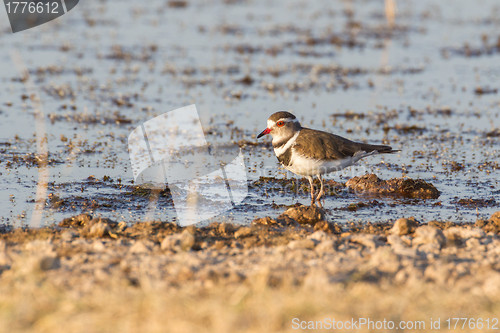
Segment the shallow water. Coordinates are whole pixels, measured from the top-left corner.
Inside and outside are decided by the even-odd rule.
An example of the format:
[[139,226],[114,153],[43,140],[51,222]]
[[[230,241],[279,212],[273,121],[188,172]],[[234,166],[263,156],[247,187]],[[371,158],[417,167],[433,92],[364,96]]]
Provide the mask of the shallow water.
[[[347,210],[348,205],[375,200],[345,191],[324,200],[331,219],[339,223],[354,220],[384,221],[410,215],[424,221],[435,220],[472,221],[490,216],[500,206],[499,167],[500,95],[498,91],[500,71],[500,4],[496,1],[405,1],[398,4],[394,27],[389,26],[381,1],[224,1],[189,1],[184,8],[171,7],[165,1],[149,1],[148,7],[129,0],[117,2],[84,2],[60,19],[28,31],[11,34],[4,12],[0,9],[0,83],[0,165],[1,169],[0,192],[1,222],[16,225],[45,225],[84,211],[130,222],[146,219],[170,220],[176,217],[171,198],[165,190],[157,195],[134,187],[126,140],[132,130],[147,120],[177,108],[196,103],[207,141],[228,144],[239,142],[245,157],[250,191],[243,203],[219,218],[246,224],[257,216],[277,215],[294,202],[309,203],[308,193],[291,193],[282,187],[281,177],[290,179],[289,188],[296,177],[280,168],[269,145],[270,138],[254,138],[265,126],[268,115],[280,109],[293,111],[305,126],[326,130],[355,140],[386,143],[402,151],[396,155],[371,157],[328,178],[343,182],[356,175],[375,173],[382,179],[405,176],[425,179],[443,192],[438,200],[405,200],[385,198],[356,211]],[[43,175],[36,159],[38,141],[42,149],[45,136],[49,154],[47,194],[39,187],[42,219],[36,220],[37,184]],[[279,179],[264,186],[254,186],[260,176]],[[39,112],[35,112],[37,104],[29,97],[34,92],[41,100]],[[29,71],[29,81],[21,72],[25,66]]]

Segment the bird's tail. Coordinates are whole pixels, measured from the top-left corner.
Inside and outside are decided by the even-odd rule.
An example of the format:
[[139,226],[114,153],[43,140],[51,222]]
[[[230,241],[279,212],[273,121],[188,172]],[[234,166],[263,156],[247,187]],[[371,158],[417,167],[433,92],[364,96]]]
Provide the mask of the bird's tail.
[[371,152],[376,151],[379,153],[395,153],[401,151],[399,150],[393,150],[391,146],[383,145],[376,145],[366,144],[362,144],[361,149],[367,152]]

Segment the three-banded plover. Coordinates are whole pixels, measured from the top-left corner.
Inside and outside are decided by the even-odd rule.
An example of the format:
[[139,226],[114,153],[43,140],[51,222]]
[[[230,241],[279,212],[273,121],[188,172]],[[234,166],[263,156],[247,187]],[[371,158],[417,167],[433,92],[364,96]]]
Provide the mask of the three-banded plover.
[[[298,175],[304,176],[309,180],[311,191],[311,206],[317,201],[321,207],[320,199],[324,193],[323,181],[321,175],[342,169],[352,165],[362,158],[379,153],[393,153],[399,151],[385,145],[373,145],[364,143],[354,142],[342,137],[326,132],[303,127],[293,114],[284,110],[271,115],[267,121],[267,128],[256,137],[259,138],[267,134],[271,134],[274,151],[280,163],[288,170]],[[313,182],[313,175],[319,179],[321,186],[319,192],[316,197]]]

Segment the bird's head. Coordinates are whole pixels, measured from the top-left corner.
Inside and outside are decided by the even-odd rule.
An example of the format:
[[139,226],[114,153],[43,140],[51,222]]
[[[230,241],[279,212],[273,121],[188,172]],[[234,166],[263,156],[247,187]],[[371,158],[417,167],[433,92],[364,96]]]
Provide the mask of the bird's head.
[[273,114],[268,118],[267,123],[267,128],[260,133],[257,137],[258,138],[270,133],[274,140],[281,141],[278,139],[284,138],[288,138],[292,136],[301,129],[300,123],[292,113],[285,111],[281,111]]

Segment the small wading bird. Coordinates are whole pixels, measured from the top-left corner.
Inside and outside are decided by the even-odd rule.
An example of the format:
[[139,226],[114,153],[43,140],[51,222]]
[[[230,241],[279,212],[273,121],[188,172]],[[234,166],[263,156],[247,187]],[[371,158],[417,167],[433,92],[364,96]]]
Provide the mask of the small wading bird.
[[[317,201],[321,208],[320,198],[324,195],[324,187],[321,175],[342,169],[352,165],[362,158],[379,153],[393,153],[399,151],[385,145],[373,145],[364,143],[354,142],[342,137],[326,132],[303,127],[293,114],[285,111],[273,113],[267,120],[267,128],[256,137],[259,138],[267,134],[271,134],[274,151],[280,163],[288,170],[298,175],[305,176],[310,183],[311,195],[311,206]],[[319,192],[316,196],[313,184],[313,176],[317,177],[321,184]]]

